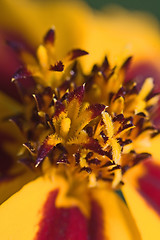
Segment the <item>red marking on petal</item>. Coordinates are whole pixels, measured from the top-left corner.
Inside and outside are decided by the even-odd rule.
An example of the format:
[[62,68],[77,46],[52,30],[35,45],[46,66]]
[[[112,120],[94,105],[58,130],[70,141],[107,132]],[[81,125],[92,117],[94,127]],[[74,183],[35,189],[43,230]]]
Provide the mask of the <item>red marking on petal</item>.
[[55,71],[62,72],[64,69],[64,63],[63,65],[62,61],[58,61],[54,64],[56,65],[50,65],[49,71],[50,70],[51,71]]
[[138,89],[140,89],[144,81],[147,77],[153,77],[155,85],[155,89],[154,87],[155,92],[159,92],[160,91],[160,87],[159,83],[160,79],[160,72],[159,68],[156,67],[153,63],[154,62],[145,61],[147,62],[143,61],[145,62],[140,62],[136,64],[133,65],[132,62],[130,68],[128,69],[126,77],[126,81],[130,80],[131,79],[135,79],[137,83],[138,87]]
[[155,164],[150,160],[144,162],[144,167],[147,171],[147,173],[142,177],[138,180],[140,188],[139,193],[140,191],[140,193],[151,207],[160,215],[160,166]]
[[70,102],[74,99],[75,99],[79,100],[80,104],[82,101],[84,96],[85,88],[83,84],[82,86],[81,86],[77,88],[73,91],[70,93],[69,92],[68,99],[69,103]]
[[87,109],[87,111],[91,111],[92,113],[92,118],[96,118],[99,114],[100,115],[103,110],[104,110],[105,106],[102,104],[96,104],[89,106]]
[[151,119],[155,127],[159,129],[160,127],[160,100],[156,106],[155,104],[151,111]]
[[58,193],[58,189],[49,194],[48,198],[44,206],[43,211],[43,217],[39,225],[39,230],[34,240],[104,240],[103,231],[102,209],[100,207],[97,202],[91,202],[91,215],[89,220],[83,214],[78,207],[64,208],[63,207],[59,208],[55,208],[55,201]]
[[105,240],[106,238],[104,237],[103,228],[104,230],[104,225],[103,225],[104,223],[102,217],[103,217],[103,213],[101,208],[96,201],[92,201],[91,205],[92,207],[91,215],[89,225],[89,240]]
[[52,28],[51,29],[50,28],[44,37],[44,44],[54,44],[55,40],[55,30],[56,29]]
[[69,61],[70,59],[70,61],[82,56],[90,54],[88,52],[80,49],[74,49],[70,51],[70,53],[69,51],[67,55],[68,59]]

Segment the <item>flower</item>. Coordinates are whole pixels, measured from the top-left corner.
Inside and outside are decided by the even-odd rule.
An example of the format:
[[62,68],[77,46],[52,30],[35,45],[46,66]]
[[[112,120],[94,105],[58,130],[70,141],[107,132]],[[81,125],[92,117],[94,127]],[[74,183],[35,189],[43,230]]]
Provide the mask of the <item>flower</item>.
[[[113,49],[113,54],[110,58],[106,56],[102,62],[98,61],[103,52],[98,53],[96,49],[92,59],[82,46],[87,45],[90,51],[92,43],[92,31],[87,32],[86,43],[77,48],[74,44],[72,50],[66,49],[67,54],[58,55],[55,46],[55,28],[50,28],[44,37],[42,42],[34,53],[18,44],[9,43],[16,50],[23,64],[14,75],[12,79],[21,95],[21,103],[13,102],[5,96],[1,96],[4,105],[7,110],[3,117],[7,116],[18,128],[11,126],[4,131],[14,138],[14,146],[10,147],[8,138],[4,150],[16,159],[15,152],[18,152],[18,160],[24,164],[17,170],[17,163],[9,164],[2,173],[2,177],[9,176],[15,176],[13,183],[9,181],[9,188],[7,182],[1,183],[1,193],[5,187],[9,193],[3,200],[7,198],[28,182],[24,187],[0,206],[1,222],[0,235],[5,239],[11,238],[22,239],[126,239],[144,239],[157,238],[159,233],[158,229],[159,223],[159,192],[155,183],[159,182],[159,154],[157,150],[159,143],[159,131],[156,126],[153,115],[159,100],[159,96],[154,90],[154,79],[150,76],[139,78],[139,72],[136,68],[136,64],[141,64],[149,53],[136,48],[134,54],[139,56],[134,60],[127,52],[116,61],[115,54],[121,46]],[[152,52],[148,61],[152,62],[152,57],[158,58],[158,53]],[[99,16],[98,28],[103,26],[103,22]],[[26,170],[23,165],[29,168],[33,171]],[[158,62],[153,62],[156,69]],[[150,155],[157,158],[157,163]],[[93,60],[96,65],[91,66]],[[137,83],[133,76],[138,78]]]

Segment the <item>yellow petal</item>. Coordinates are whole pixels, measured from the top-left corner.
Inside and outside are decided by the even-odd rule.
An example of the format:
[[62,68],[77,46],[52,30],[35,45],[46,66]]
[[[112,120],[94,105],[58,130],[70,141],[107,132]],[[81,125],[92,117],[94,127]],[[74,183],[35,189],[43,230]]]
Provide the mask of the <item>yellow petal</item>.
[[42,36],[48,28],[54,25],[56,29],[56,40],[57,38],[56,47],[60,57],[63,57],[65,53],[74,48],[80,48],[88,51],[91,57],[80,60],[84,63],[84,67],[89,70],[93,63],[102,61],[105,55],[109,55],[110,61],[113,62],[118,61],[117,56],[124,58],[130,54],[134,56],[132,63],[133,67],[139,62],[147,62],[152,63],[156,68],[159,73],[159,64],[160,48],[159,41],[160,37],[159,32],[159,27],[156,20],[149,15],[142,13],[130,12],[120,8],[120,7],[108,9],[102,13],[95,11],[93,12],[85,3],[78,1],[48,1],[47,3],[42,1],[37,4],[37,2],[24,0],[18,1],[2,0],[1,7],[0,25],[7,30],[12,30],[23,34],[32,45],[40,42]]
[[[80,46],[79,41],[83,42],[83,39],[88,28],[84,28],[85,24],[87,24],[86,20],[90,11],[85,4],[76,2],[74,3],[63,1],[48,1],[47,3],[42,1],[37,3],[37,2],[25,0],[19,1],[2,0],[1,5],[1,9],[2,13],[0,17],[0,25],[6,30],[15,32],[21,34],[33,47],[40,43],[44,34],[50,27],[54,25],[56,29],[56,48],[60,59],[68,52],[72,49]],[[77,28],[79,33],[77,35]]]
[[1,205],[0,209],[0,213],[1,217],[0,222],[1,226],[0,231],[1,238],[5,240],[10,239],[14,239],[21,240],[19,239],[29,240],[34,239],[36,233],[38,229],[38,220],[39,220],[41,216],[40,212],[38,213],[43,205],[46,199],[48,192],[52,189],[52,185],[50,182],[46,182],[41,178],[35,181],[30,183],[24,187],[21,191],[11,197],[8,201]]
[[131,184],[127,183],[129,184],[125,184],[123,188],[123,192],[128,205],[130,211],[131,211],[136,222],[140,232],[143,240],[158,239],[160,239],[160,233],[159,229],[160,223],[160,219],[153,209],[149,207],[145,201]]
[[137,229],[137,227],[127,207],[117,194],[112,191],[110,191],[99,189],[97,189],[92,191],[92,196],[95,201],[101,206],[103,214],[104,224],[104,230],[106,238],[106,239],[113,240],[121,239],[126,240],[135,240],[133,239],[139,240],[141,239],[140,235]]
[[160,151],[157,149],[159,149],[160,141],[160,134],[157,135],[157,136],[152,139],[151,140],[151,144],[149,150],[148,148],[148,152],[152,154],[153,158],[156,163],[160,164]]
[[[79,188],[75,188],[71,193],[67,187],[70,187],[64,178],[59,177],[57,178],[53,174],[50,180],[47,176],[46,178],[40,177],[37,179],[24,186],[21,190],[0,206],[0,225],[1,225],[0,229],[0,233],[1,239],[6,240],[11,239],[22,240],[33,240],[40,229],[40,224],[43,219],[43,212],[45,209],[45,205],[50,193],[54,193],[58,189],[60,190],[54,204],[56,208],[62,208],[75,207],[79,206],[79,209],[83,209],[87,208],[86,202],[85,200],[85,205],[83,201],[85,198],[85,194],[80,191],[78,197],[73,196]],[[86,217],[85,213],[83,217]]]
[[[55,204],[57,208],[66,207],[72,207],[77,206],[81,209],[83,214],[83,207],[88,208],[86,200],[84,206],[83,204],[84,192],[79,192],[79,196],[76,201],[76,197],[72,195],[74,191],[74,194],[77,190],[75,185],[72,185],[76,188],[71,190],[73,191],[68,193],[68,198],[66,194],[67,187],[65,179],[53,177],[50,179],[41,177],[22,188],[22,190],[15,194],[0,207],[0,224],[1,226],[0,231],[0,235],[3,240],[13,239],[20,240],[30,240],[34,239],[40,229],[40,224],[43,219],[44,208],[47,200],[48,200],[49,194],[55,192],[56,189],[61,189],[56,199]],[[127,207],[124,202],[120,199],[118,195],[111,191],[96,189],[91,190],[90,200],[96,203],[100,207],[100,211],[98,214],[98,216],[102,214],[102,222],[97,222],[95,228],[100,228],[100,231],[102,231],[106,239],[115,240],[121,236],[123,240],[141,239],[138,232],[134,221],[131,216]],[[96,232],[96,229],[91,229],[91,231]],[[89,221],[94,221],[96,220],[91,218]],[[90,217],[93,217],[91,213]]]
[[158,164],[160,164],[160,151],[158,151],[160,143],[160,134],[159,134],[153,138],[149,139],[148,133],[147,135],[145,132],[140,135],[139,136],[134,143],[134,140],[133,143],[136,150],[138,153],[143,152],[147,152],[151,154],[153,158],[154,161]]
[[23,169],[24,170],[18,173],[14,175],[16,176],[7,177],[2,181],[1,179],[0,184],[0,204],[5,201],[12,195],[16,192],[20,190],[23,186],[24,185],[28,182],[36,178],[36,174],[33,172],[27,169],[26,171]]

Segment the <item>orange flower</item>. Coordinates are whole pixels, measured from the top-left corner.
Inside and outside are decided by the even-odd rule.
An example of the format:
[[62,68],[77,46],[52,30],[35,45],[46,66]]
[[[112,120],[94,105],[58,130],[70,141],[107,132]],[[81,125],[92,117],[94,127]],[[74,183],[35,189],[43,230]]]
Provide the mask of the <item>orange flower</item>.
[[[56,28],[49,29],[36,51],[31,51],[19,44],[9,41],[10,45],[16,50],[23,65],[14,75],[12,79],[20,93],[21,102],[15,102],[1,93],[3,119],[8,117],[14,125],[6,123],[1,125],[1,130],[8,136],[12,136],[12,140],[3,141],[3,151],[9,154],[13,162],[1,170],[2,181],[0,186],[1,196],[1,202],[6,200],[0,207],[1,222],[0,235],[5,239],[71,239],[146,239],[159,239],[159,215],[160,205],[159,190],[157,186],[159,179],[159,154],[157,150],[160,140],[159,131],[156,127],[157,123],[153,117],[159,98],[154,89],[154,81],[151,74],[155,77],[157,89],[158,83],[159,36],[157,32],[148,26],[142,30],[133,21],[133,15],[124,11],[122,15],[99,15],[95,15],[82,3],[69,3],[63,2],[63,8],[57,3],[53,3],[43,10],[32,2],[30,12],[24,4],[25,10],[33,14],[34,20],[40,13],[46,16],[46,23],[50,25],[52,20],[55,24]],[[32,29],[31,21],[25,20],[20,12],[15,13],[12,30],[20,34],[22,27],[27,26],[24,34],[31,44],[30,33]],[[37,42],[45,24],[40,29],[36,28],[32,35],[33,43]],[[3,15],[1,19],[5,31],[12,22]],[[5,8],[8,1],[3,1],[3,7],[9,14],[10,10]],[[19,15],[23,21],[19,21],[14,30],[14,21],[18,21]],[[16,12],[20,3],[16,2],[13,6]],[[142,68],[145,64],[150,65],[150,69]],[[148,22],[147,18],[140,15],[139,19],[144,19]],[[147,22],[143,21],[140,26],[145,26]],[[16,159],[23,165],[15,164]],[[53,10],[53,18],[48,17]],[[19,191],[26,182],[30,182]],[[77,15],[70,14],[75,10]],[[86,17],[85,24],[82,16]],[[41,24],[39,17],[37,24]],[[74,23],[71,29],[70,22]],[[35,11],[36,6],[39,10]],[[16,191],[14,195],[7,200]]]

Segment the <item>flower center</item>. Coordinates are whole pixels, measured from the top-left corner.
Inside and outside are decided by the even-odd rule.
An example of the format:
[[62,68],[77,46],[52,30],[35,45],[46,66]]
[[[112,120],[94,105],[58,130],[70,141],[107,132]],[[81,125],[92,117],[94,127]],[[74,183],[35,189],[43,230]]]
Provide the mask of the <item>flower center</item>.
[[[48,162],[50,167],[63,172],[67,171],[83,180],[87,181],[89,187],[94,187],[105,182],[108,187],[119,189],[123,183],[123,176],[129,169],[137,164],[142,160],[150,156],[150,154],[143,151],[143,145],[148,144],[158,132],[152,124],[151,119],[152,109],[159,99],[158,95],[153,94],[153,78],[147,78],[139,90],[138,90],[134,81],[125,82],[125,73],[131,59],[130,56],[124,63],[111,67],[107,59],[105,59],[101,66],[95,65],[90,74],[86,75],[82,71],[80,64],[73,60],[88,53],[79,49],[74,49],[61,61],[56,61],[54,53],[54,31],[52,28],[46,35],[43,42],[38,49],[37,53],[38,59],[29,53],[23,52],[22,56],[25,62],[25,67],[16,73],[13,79],[23,94],[24,102],[24,112],[19,116],[14,116],[15,123],[19,123],[21,119],[21,129],[26,141],[23,148],[22,157],[36,167],[43,170],[46,162]],[[27,88],[23,88],[22,79],[26,80],[30,79],[32,83]]]

